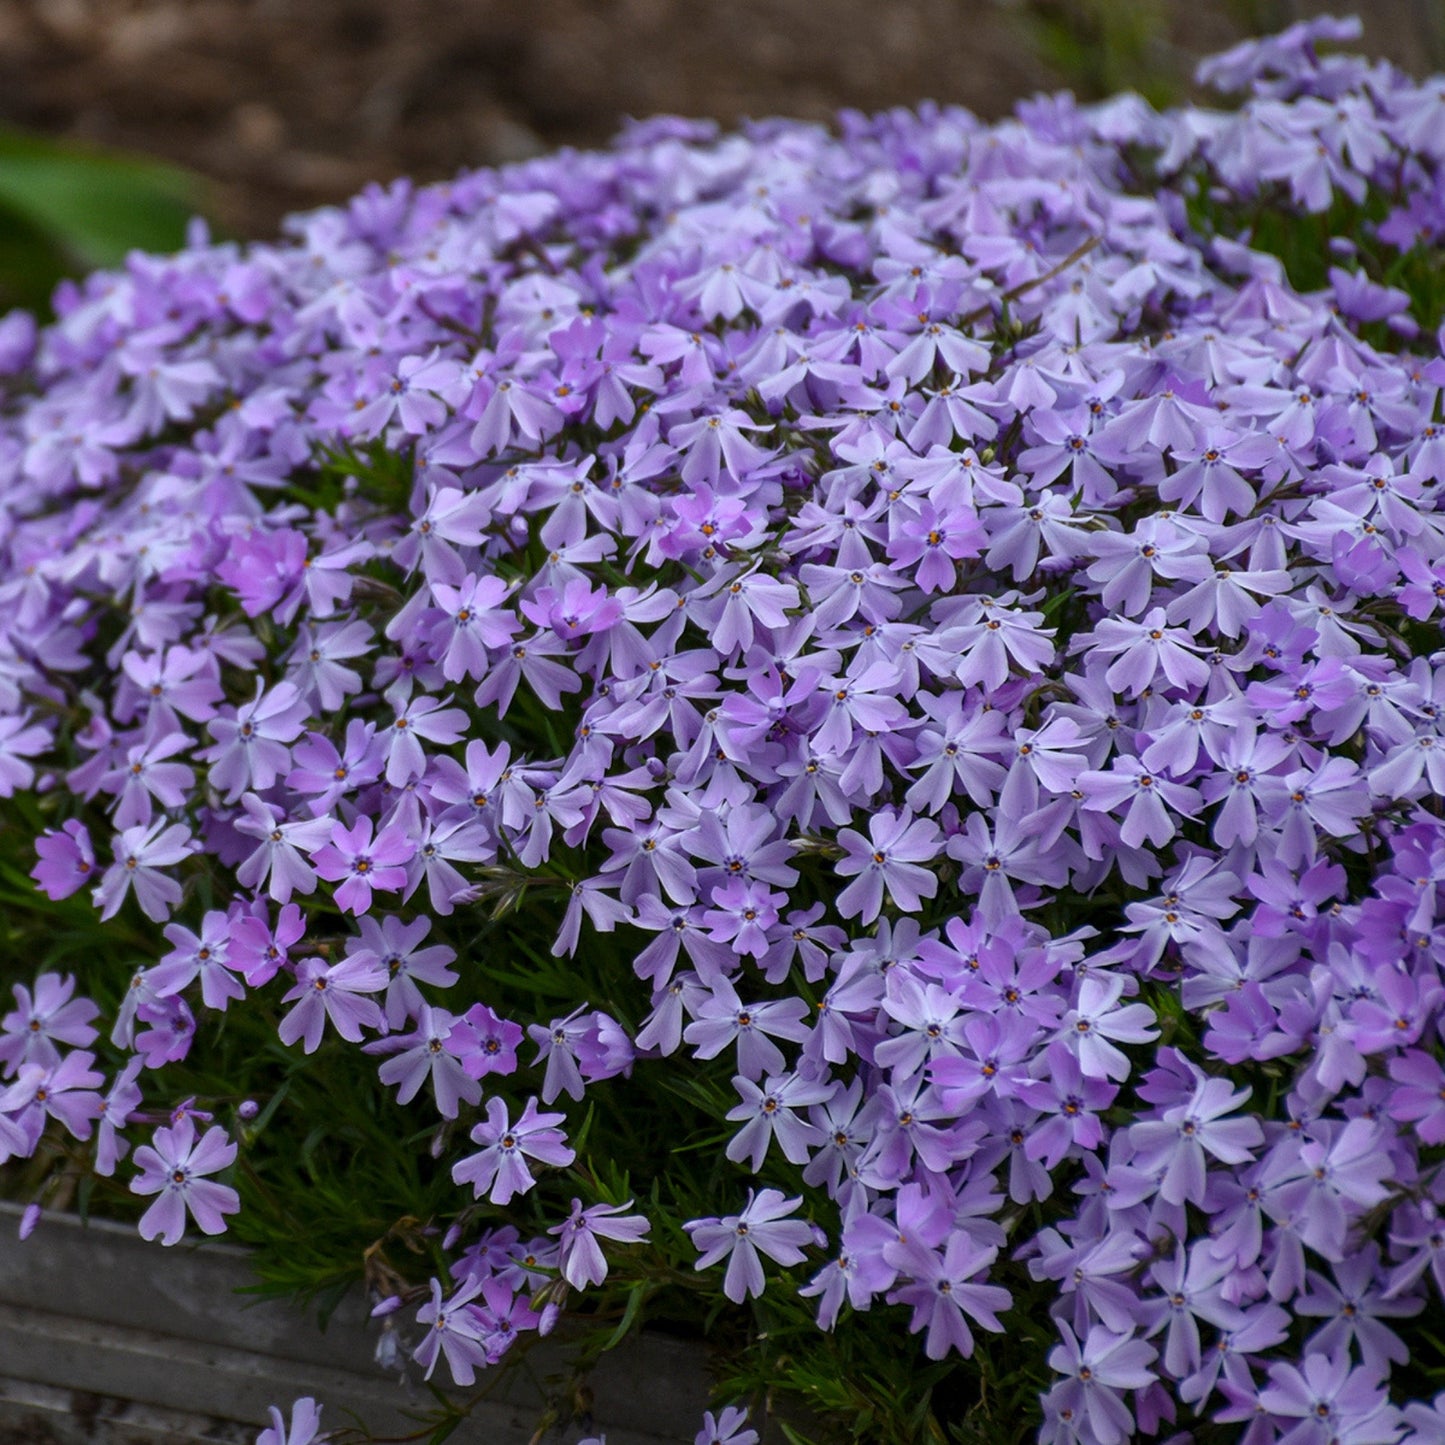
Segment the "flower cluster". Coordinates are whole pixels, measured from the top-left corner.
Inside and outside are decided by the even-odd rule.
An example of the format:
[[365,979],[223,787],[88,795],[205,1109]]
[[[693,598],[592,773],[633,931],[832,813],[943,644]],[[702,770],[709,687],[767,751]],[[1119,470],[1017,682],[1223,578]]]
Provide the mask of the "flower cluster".
[[[1109,1445],[1182,1419],[1239,1422],[1249,1442],[1445,1440],[1445,1412],[1390,1393],[1413,1317],[1445,1291],[1445,913],[1444,357],[1421,296],[1395,287],[1445,241],[1445,86],[1317,49],[1350,27],[1316,21],[1211,61],[1204,78],[1250,95],[1234,112],[1039,98],[992,127],[955,108],[718,132],[680,119],[635,124],[614,144],[416,190],[402,182],[297,220],[281,246],[193,245],[61,292],[53,327],[6,321],[0,353],[0,789],[51,810],[33,877],[52,900],[85,890],[102,915],[148,919],[155,955],[118,982],[110,1083],[95,1067],[96,1007],[50,972],[0,1022],[0,1157],[31,1152],[52,1118],[115,1169],[140,1102],[194,1046],[198,1010],[278,1008],[280,1041],[313,1053],[332,1035],[381,1055],[380,1084],[442,1116],[457,1195],[452,1278],[431,1281],[416,1360],[463,1383],[556,1315],[559,1283],[583,1292],[656,1227],[628,1201],[560,1196],[550,1228],[519,1232],[505,1210],[578,1160],[569,1132],[601,1080],[644,1091],[676,1060],[721,1061],[737,1212],[678,1222],[736,1303],[796,1265],[824,1330],[866,1308],[896,1306],[931,1358],[972,1354],[1032,1289],[1052,1302],[1043,1439]],[[579,990],[564,1017],[523,1017],[457,927],[487,906],[544,922],[555,959],[615,961],[603,1009]],[[236,1147],[183,1117],[136,1151],[147,1234],[220,1229],[237,1196],[214,1180]],[[1327,212],[1339,233],[1309,286],[1249,230]]]

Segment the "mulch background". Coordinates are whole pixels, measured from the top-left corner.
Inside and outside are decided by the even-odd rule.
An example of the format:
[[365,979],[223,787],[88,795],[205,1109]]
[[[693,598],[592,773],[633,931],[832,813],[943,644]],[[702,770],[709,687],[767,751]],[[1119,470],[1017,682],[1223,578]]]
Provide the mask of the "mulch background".
[[[1196,56],[1328,6],[1292,0],[694,0],[0,0],[0,121],[152,153],[191,167],[211,180],[213,213],[236,235],[270,235],[285,212],[344,198],[367,182],[405,174],[430,181],[470,166],[520,159],[560,144],[602,144],[625,116],[673,112],[722,118],[778,114],[823,120],[842,105],[872,109],[929,99],[966,104],[987,117],[1004,113],[1019,96],[1062,84],[1087,85],[1091,41],[1103,13],[1158,16],[1143,57],[1151,72],[1186,79]],[[1421,73],[1445,63],[1445,4],[1440,0],[1357,0],[1367,19],[1366,47]],[[1071,63],[1048,66],[1039,21],[1079,33]]]

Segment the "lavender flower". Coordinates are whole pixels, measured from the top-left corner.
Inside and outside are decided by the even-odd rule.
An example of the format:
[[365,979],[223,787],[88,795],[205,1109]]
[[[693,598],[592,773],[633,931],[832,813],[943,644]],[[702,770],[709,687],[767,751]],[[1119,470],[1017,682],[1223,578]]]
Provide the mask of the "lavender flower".
[[228,1167],[236,1160],[237,1148],[220,1127],[209,1128],[198,1141],[193,1121],[188,1114],[173,1126],[156,1129],[152,1144],[138,1147],[133,1158],[141,1171],[130,1183],[132,1193],[159,1196],[146,1210],[138,1225],[141,1235],[148,1240],[159,1236],[163,1245],[176,1245],[184,1234],[187,1212],[204,1234],[216,1235],[225,1230],[224,1216],[239,1211],[239,1197],[235,1190],[205,1177]]
[[736,1303],[763,1293],[764,1275],[760,1254],[786,1267],[803,1260],[802,1247],[814,1243],[813,1228],[805,1222],[787,1219],[801,1201],[786,1199],[779,1191],[769,1188],[749,1193],[748,1203],[740,1214],[719,1219],[698,1219],[684,1225],[700,1255],[694,1268],[702,1270],[728,1258],[723,1293]]

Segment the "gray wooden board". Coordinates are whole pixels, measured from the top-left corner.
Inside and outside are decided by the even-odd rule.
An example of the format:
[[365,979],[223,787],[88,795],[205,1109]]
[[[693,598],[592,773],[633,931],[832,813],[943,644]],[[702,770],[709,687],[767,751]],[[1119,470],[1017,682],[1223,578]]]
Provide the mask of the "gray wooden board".
[[[380,1325],[368,1319],[359,1297],[343,1301],[323,1333],[313,1317],[279,1302],[236,1293],[253,1281],[244,1250],[214,1241],[166,1248],[144,1242],[127,1226],[47,1214],[29,1241],[18,1241],[19,1207],[0,1201],[0,1421],[11,1434],[27,1420],[48,1420],[49,1436],[29,1427],[39,1445],[85,1440],[102,1444],[168,1440],[249,1441],[266,1421],[266,1407],[309,1394],[322,1402],[328,1428],[359,1422],[376,1435],[410,1435],[419,1428],[416,1416],[432,1403],[426,1390],[375,1364]],[[691,1441],[709,1397],[704,1355],[700,1348],[646,1333],[605,1356],[588,1381],[593,1394],[593,1427],[613,1445]],[[523,1369],[509,1370],[453,1440],[523,1445],[532,1440],[549,1395],[569,1376],[566,1345],[550,1339],[530,1350]],[[542,1436],[547,1445],[579,1437],[575,1425]]]

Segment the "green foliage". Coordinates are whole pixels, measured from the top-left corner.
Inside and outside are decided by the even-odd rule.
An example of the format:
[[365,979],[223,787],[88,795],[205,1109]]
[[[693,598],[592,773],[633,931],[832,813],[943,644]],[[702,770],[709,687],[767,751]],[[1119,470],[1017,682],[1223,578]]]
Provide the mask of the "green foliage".
[[20,305],[43,312],[58,280],[98,267],[120,264],[131,249],[169,253],[182,245],[187,222],[200,208],[204,197],[198,179],[179,169],[153,160],[0,128],[0,307]]
[[1167,43],[1168,5],[1162,0],[1030,0],[1023,12],[1033,50],[1084,100],[1100,99],[1123,90],[1135,90],[1158,107],[1179,97],[1182,78]]

